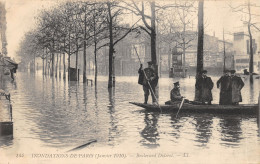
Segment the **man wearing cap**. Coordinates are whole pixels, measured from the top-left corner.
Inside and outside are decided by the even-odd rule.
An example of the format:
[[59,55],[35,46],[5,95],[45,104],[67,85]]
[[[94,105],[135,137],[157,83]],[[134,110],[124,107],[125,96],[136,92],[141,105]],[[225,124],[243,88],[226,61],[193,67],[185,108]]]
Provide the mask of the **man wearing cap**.
[[153,63],[150,61],[146,63],[148,63],[148,67],[143,70],[142,68],[142,64],[140,65],[139,72],[138,70],[139,76],[138,83],[142,85],[143,85],[144,97],[144,104],[147,104],[148,99],[150,92],[149,94],[149,90],[150,90],[152,97],[153,104],[154,103],[156,103],[156,99],[154,93],[155,95],[155,88],[157,85],[158,81],[158,77],[153,67]]
[[242,78],[236,75],[235,74],[236,71],[234,70],[229,71],[231,72],[231,80],[232,96],[232,104],[234,105],[238,105],[240,101],[241,103],[242,101],[241,89],[244,87],[244,83],[242,79],[240,79]]
[[232,94],[231,81],[230,72],[229,70],[225,70],[224,73],[224,75],[220,77],[220,78],[217,82],[217,88],[221,87],[220,88],[220,95],[219,104],[222,105],[231,105],[232,103],[231,98]]
[[174,88],[172,89],[170,94],[171,102],[176,102],[177,100],[177,102],[182,100],[182,99],[185,97],[181,96],[180,91],[180,86],[179,82],[174,82],[176,83],[172,83],[174,84]]
[[211,105],[211,101],[213,100],[212,93],[211,91],[214,85],[210,77],[207,76],[207,71],[205,70],[203,70],[200,77],[198,77],[198,81],[197,79],[195,86],[197,90],[198,88],[199,94],[199,101],[201,101],[203,105],[206,101],[208,105]]

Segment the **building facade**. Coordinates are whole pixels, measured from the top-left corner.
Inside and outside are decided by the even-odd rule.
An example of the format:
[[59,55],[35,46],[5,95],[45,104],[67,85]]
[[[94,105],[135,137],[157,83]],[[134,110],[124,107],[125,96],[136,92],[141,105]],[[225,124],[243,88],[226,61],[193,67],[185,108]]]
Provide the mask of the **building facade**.
[[[249,39],[248,35],[244,32],[236,32],[238,33],[234,33],[234,42],[233,40],[234,45],[234,49],[235,53],[234,58],[235,64],[235,68],[237,72],[242,73],[245,69],[249,70],[249,63],[250,59],[249,50]],[[260,48],[260,39],[259,32],[254,32],[253,34],[252,32],[253,40],[253,55],[254,61],[253,63],[254,67],[254,71],[255,73],[259,73],[260,72],[259,68],[260,64],[259,62]]]

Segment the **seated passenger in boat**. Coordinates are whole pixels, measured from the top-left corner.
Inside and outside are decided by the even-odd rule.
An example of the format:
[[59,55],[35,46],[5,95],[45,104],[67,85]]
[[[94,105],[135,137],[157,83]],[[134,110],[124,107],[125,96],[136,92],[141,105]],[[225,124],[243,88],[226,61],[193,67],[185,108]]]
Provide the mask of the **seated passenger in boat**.
[[[180,103],[184,97],[185,96],[181,96],[180,91],[180,86],[179,82],[174,82],[176,83],[172,83],[174,84],[174,88],[171,90],[170,95],[171,100],[170,100],[164,103],[167,105],[176,104],[176,103]],[[185,103],[189,102],[189,101],[185,99]]]

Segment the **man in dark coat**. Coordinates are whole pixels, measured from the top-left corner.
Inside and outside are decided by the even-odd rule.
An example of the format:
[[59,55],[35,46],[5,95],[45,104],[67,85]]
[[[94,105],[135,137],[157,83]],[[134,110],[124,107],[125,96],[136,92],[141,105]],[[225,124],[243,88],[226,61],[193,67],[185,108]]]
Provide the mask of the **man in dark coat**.
[[232,95],[232,104],[234,105],[238,105],[240,101],[241,103],[242,101],[241,89],[244,87],[244,83],[242,79],[240,79],[242,78],[236,75],[235,74],[236,71],[235,70],[231,70],[231,79]]
[[211,105],[211,101],[213,100],[212,93],[211,91],[214,85],[210,77],[207,76],[207,71],[205,70],[204,69],[201,73],[201,75],[196,82],[195,86],[199,91],[199,101],[203,102],[201,103],[204,104],[205,104],[206,101],[208,105]]
[[175,82],[174,84],[174,88],[171,90],[170,97],[172,102],[181,101],[183,98],[183,96],[181,96],[180,91],[180,86],[179,82]]
[[217,88],[221,87],[220,88],[220,95],[219,104],[222,105],[231,105],[232,103],[231,98],[232,94],[231,81],[230,72],[229,70],[225,70],[224,75],[220,77],[220,78],[217,82]]
[[154,69],[151,61],[149,62],[148,63],[148,68],[142,69],[142,65],[140,65],[139,72],[138,70],[139,76],[138,83],[142,85],[143,85],[144,97],[144,103],[147,104],[148,99],[149,95],[149,91],[151,92],[152,98],[153,103],[156,103],[155,92],[155,88],[157,85],[158,81],[158,77]]

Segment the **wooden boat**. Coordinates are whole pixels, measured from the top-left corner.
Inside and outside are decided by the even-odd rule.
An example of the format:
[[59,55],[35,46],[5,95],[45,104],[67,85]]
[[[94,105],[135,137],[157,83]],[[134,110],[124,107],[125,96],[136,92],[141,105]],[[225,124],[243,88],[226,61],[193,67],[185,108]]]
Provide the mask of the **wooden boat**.
[[[208,105],[197,105],[186,103],[184,103],[181,109],[180,113],[202,113],[221,114],[236,114],[249,115],[253,115],[257,116],[258,110],[258,104],[250,104],[230,105],[220,105],[216,104]],[[160,105],[160,109],[158,105],[148,104],[133,102],[128,102],[130,103],[137,106],[144,108],[145,108],[146,111],[159,112],[170,112],[177,113],[177,112],[179,108],[179,104],[169,105]]]

